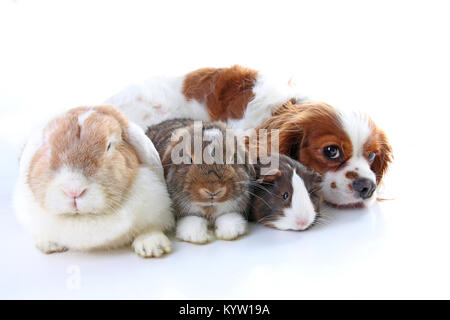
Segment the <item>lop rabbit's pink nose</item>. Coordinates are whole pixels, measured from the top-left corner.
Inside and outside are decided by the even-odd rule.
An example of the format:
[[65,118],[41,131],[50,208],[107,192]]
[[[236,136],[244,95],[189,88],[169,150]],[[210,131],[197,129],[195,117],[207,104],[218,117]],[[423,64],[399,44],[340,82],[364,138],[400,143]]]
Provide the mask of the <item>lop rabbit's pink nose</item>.
[[73,199],[76,199],[81,197],[86,191],[86,189],[82,189],[84,190],[63,190],[64,194]]

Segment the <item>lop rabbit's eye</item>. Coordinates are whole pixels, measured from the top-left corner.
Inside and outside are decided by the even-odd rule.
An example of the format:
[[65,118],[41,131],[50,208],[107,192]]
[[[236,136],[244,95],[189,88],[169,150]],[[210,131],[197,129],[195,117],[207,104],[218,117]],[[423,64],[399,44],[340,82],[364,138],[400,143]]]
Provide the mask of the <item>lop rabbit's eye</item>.
[[283,197],[284,200],[287,200],[289,197],[289,193],[287,192],[285,192],[282,197]]
[[109,151],[111,147],[111,142],[110,142],[107,147],[107,150],[105,151]]
[[375,158],[376,157],[376,153],[375,152],[371,152],[368,157],[368,160],[370,163],[373,162],[373,161]]
[[340,158],[341,154],[339,147],[334,145],[333,145],[323,148],[323,153],[325,157],[331,160],[337,160]]

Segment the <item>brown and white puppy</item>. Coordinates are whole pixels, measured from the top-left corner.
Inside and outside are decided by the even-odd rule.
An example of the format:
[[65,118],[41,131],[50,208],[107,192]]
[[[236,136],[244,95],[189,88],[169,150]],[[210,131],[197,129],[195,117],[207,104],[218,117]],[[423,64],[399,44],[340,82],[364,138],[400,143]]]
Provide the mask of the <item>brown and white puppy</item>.
[[257,71],[239,66],[228,68],[203,68],[177,78],[153,78],[140,85],[136,85],[125,89],[107,101],[114,104],[130,118],[144,128],[167,119],[178,117],[188,117],[193,119],[210,121],[221,120],[226,121],[229,127],[245,130],[254,128],[279,130],[280,140],[280,152],[290,156],[323,175],[324,179],[322,186],[325,201],[339,207],[349,207],[367,205],[373,202],[377,194],[377,188],[392,158],[392,150],[385,134],[368,116],[353,112],[345,112],[323,103],[308,102],[289,81],[279,83]]
[[64,251],[69,249],[82,250],[116,247],[131,244],[136,253],[144,257],[160,256],[171,250],[170,242],[163,232],[174,226],[174,219],[170,208],[171,202],[165,185],[162,166],[156,150],[141,128],[127,120],[118,110],[111,106],[76,107],[50,121],[43,129],[36,132],[28,141],[21,156],[19,179],[14,196],[14,202],[18,219],[35,238],[37,248],[46,253]]
[[314,103],[298,105],[291,102],[288,102],[276,111],[273,116],[263,123],[260,127],[268,130],[277,129],[279,134],[279,152],[298,160],[307,167],[321,174],[323,179],[322,186],[324,198],[328,203],[340,207],[351,207],[371,204],[376,198],[377,188],[392,158],[392,150],[386,136],[367,115],[355,112],[344,112],[324,103]]

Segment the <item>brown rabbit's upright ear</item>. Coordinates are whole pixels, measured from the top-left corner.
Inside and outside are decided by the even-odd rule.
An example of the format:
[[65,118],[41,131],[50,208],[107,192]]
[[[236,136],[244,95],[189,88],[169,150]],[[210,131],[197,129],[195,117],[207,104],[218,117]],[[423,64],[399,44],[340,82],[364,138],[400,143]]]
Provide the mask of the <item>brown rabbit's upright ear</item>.
[[393,159],[393,151],[391,145],[390,145],[386,135],[383,131],[377,128],[377,142],[379,145],[379,151],[373,162],[371,166],[371,170],[375,173],[378,186],[387,170],[389,165]]

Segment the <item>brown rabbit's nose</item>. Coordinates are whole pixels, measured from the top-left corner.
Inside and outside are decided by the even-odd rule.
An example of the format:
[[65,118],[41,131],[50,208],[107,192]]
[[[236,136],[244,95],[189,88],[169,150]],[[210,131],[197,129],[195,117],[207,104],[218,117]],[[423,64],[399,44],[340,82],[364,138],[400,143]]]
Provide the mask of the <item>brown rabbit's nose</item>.
[[219,199],[223,197],[225,195],[226,187],[222,187],[217,189],[216,189],[213,191],[209,189],[205,188],[200,189],[200,190],[202,197],[209,199]]

